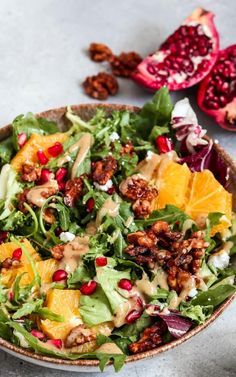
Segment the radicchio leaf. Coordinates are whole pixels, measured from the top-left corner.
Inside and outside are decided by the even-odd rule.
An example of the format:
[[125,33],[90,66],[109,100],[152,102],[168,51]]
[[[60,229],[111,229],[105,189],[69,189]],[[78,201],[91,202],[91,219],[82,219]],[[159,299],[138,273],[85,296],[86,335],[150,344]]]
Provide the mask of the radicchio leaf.
[[161,312],[159,307],[155,305],[149,305],[146,311],[150,316],[156,316],[160,318],[164,321],[167,326],[168,330],[173,337],[177,339],[181,337],[187,332],[188,332],[192,325],[191,321],[181,316],[178,311],[172,311],[168,310],[167,312],[162,311]]

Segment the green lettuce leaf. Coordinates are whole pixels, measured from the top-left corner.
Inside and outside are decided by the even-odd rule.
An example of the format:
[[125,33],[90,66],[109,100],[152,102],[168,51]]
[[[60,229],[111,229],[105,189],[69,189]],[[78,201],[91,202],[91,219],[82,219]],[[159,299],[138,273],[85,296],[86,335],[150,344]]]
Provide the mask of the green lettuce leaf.
[[11,158],[13,157],[14,151],[13,144],[13,140],[12,136],[11,136],[6,139],[1,141],[0,144],[0,167],[1,167],[5,164],[10,162]]
[[15,208],[13,202],[16,198],[16,194],[22,191],[21,185],[20,184],[17,180],[17,175],[13,168],[9,164],[5,164],[2,168],[0,175],[0,198],[4,203],[4,204],[1,209],[0,218],[0,220],[6,219],[14,210]]
[[230,296],[235,293],[236,289],[236,287],[231,285],[225,284],[227,285],[220,285],[215,288],[213,287],[207,291],[202,292],[197,295],[196,297],[191,300],[190,304],[196,306],[196,305],[205,306],[213,306],[214,308],[221,304],[222,302]]
[[198,305],[192,306],[186,306],[185,308],[183,304],[180,308],[181,314],[186,317],[187,317],[196,322],[199,324],[201,324],[205,322],[212,314],[213,310],[213,306],[212,305],[202,306]]

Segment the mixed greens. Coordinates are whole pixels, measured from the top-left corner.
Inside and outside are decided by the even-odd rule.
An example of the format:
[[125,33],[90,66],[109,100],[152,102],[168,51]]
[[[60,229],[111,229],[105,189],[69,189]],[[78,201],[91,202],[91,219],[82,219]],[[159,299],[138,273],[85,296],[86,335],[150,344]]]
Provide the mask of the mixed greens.
[[[102,370],[109,361],[113,361],[116,372],[122,367],[127,355],[153,349],[182,336],[193,327],[206,321],[220,304],[235,292],[235,270],[230,263],[230,258],[235,252],[236,223],[232,211],[232,196],[227,192],[229,171],[215,151],[212,143],[204,139],[205,132],[200,126],[187,100],[181,101],[174,107],[166,88],[162,88],[137,114],[124,109],[107,114],[101,105],[89,121],[82,120],[69,106],[65,115],[68,128],[63,134],[56,123],[30,114],[18,116],[12,123],[12,135],[0,143],[0,259],[1,263],[0,286],[0,337],[20,346],[42,354],[67,359],[98,359]],[[191,185],[198,174],[206,173],[222,196],[223,205],[199,214],[201,219],[193,215],[193,209],[178,197],[163,196],[165,184],[171,175],[164,173],[167,165],[184,171]],[[182,177],[177,175],[172,188],[177,187]],[[160,203],[165,197],[165,206]]]

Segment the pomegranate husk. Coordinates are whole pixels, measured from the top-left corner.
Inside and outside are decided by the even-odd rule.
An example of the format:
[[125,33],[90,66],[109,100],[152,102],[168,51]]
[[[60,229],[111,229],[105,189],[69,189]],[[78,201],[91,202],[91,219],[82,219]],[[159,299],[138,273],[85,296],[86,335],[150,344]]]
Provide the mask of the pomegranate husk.
[[[219,48],[219,36],[213,21],[214,14],[201,8],[197,8],[182,24],[160,47],[155,53],[145,58],[138,66],[132,77],[137,82],[150,90],[155,91],[159,89],[163,86],[167,86],[171,91],[175,91],[190,87],[201,81],[210,71],[216,60]],[[200,50],[206,49],[208,45],[209,50],[207,54],[202,53],[199,57]],[[186,35],[181,34],[184,26],[186,26],[185,30],[188,30]],[[197,49],[193,49],[198,42]],[[199,34],[192,35],[194,32]],[[171,45],[171,50],[168,49]],[[199,54],[194,56],[192,54]]]
[[[213,68],[206,78],[201,82],[198,90],[197,99],[198,106],[207,114],[215,119],[219,126],[229,131],[236,132],[236,43],[219,52],[218,58]],[[224,66],[228,60],[229,61],[229,56],[233,51],[234,57],[234,61],[231,61],[231,66],[230,66],[232,70],[231,77],[225,78],[218,70],[218,62],[219,64],[221,59]],[[213,104],[209,106],[210,99],[207,91],[210,87],[214,91]],[[224,106],[224,101],[220,102],[221,95],[224,97],[228,98],[229,102]],[[223,84],[231,88],[230,93],[228,96],[226,90],[222,88]],[[216,103],[215,107],[219,107],[214,109],[214,100]],[[218,85],[219,90],[216,89]]]

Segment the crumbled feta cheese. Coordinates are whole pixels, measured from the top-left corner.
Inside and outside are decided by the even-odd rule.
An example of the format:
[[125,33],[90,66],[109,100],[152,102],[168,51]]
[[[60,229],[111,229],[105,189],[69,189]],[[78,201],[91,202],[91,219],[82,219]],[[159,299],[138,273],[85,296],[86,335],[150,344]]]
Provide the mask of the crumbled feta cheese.
[[70,242],[74,240],[75,236],[73,233],[67,232],[61,232],[59,237],[61,241],[66,242],[64,243],[69,242]]
[[214,142],[215,144],[219,144],[219,140],[217,139],[215,139]]
[[230,257],[226,250],[221,250],[221,251],[214,254],[210,256],[208,261],[209,265],[210,265],[215,268],[221,269],[225,269],[228,265],[230,260]]
[[196,288],[192,288],[188,293],[188,296],[192,298],[192,297],[196,296],[198,292]]
[[148,151],[146,156],[146,160],[149,161],[152,159],[153,153],[152,151]]
[[108,180],[106,184],[104,185],[100,185],[96,182],[94,182],[94,185],[98,190],[106,192],[113,186],[113,184],[112,180]]
[[112,132],[110,136],[109,135],[109,139],[113,142],[120,139],[120,138],[117,132]]

